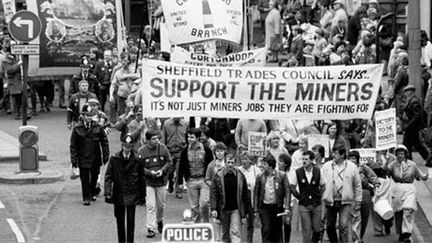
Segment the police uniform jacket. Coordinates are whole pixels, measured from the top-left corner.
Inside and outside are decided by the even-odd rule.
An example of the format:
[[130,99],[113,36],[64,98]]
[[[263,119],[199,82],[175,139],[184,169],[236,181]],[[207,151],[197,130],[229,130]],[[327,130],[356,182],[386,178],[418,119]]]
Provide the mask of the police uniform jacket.
[[[77,122],[78,122],[80,114],[80,97],[81,97],[79,92],[73,94],[70,99],[69,102],[67,117],[67,122],[69,125],[72,121]],[[82,97],[86,97],[86,103],[89,99],[93,98],[97,99],[96,95],[93,93],[89,92],[88,94],[82,96]]]
[[122,151],[111,155],[105,174],[104,193],[105,197],[111,198],[114,204],[130,206],[128,205],[136,205],[141,199],[145,197],[145,187],[143,187],[144,175],[143,164],[138,161],[134,152],[132,150],[129,159],[124,158]]
[[107,136],[102,126],[93,121],[92,121],[88,128],[81,122],[77,124],[72,131],[70,142],[70,149],[71,161],[72,165],[76,165],[81,168],[93,168],[107,163],[109,156],[109,146]]

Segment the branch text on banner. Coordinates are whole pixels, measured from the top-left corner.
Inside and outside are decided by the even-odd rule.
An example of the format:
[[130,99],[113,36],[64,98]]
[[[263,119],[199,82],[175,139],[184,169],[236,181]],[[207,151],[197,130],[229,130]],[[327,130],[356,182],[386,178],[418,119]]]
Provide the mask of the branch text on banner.
[[148,60],[143,63],[143,83],[142,87],[143,97],[143,112],[149,116],[158,117],[189,116],[201,116],[227,118],[281,119],[285,118],[296,119],[371,119],[379,89],[383,65],[379,64],[372,65],[303,67],[299,68],[249,67],[203,67],[189,66],[153,60]]
[[266,60],[266,56],[267,48],[261,48],[254,50],[245,51],[237,53],[233,53],[223,57],[218,57],[214,58],[206,54],[199,54],[187,51],[180,47],[177,46],[173,48],[171,56],[171,62],[182,64],[197,66],[218,66],[222,67],[241,66],[265,66]]
[[238,44],[241,38],[243,23],[243,8],[242,1],[223,0],[214,1],[216,0],[161,0],[171,43],[175,45],[191,43],[214,39],[221,39],[237,43]]
[[396,147],[397,143],[396,136],[397,129],[396,128],[396,112],[395,108],[385,110],[381,111],[377,111],[375,114],[376,136],[376,150],[384,150]]

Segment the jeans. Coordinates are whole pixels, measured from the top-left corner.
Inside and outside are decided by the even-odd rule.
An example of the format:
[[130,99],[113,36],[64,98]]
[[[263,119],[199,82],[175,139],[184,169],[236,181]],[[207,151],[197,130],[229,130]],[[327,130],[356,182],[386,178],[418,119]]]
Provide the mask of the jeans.
[[259,209],[259,213],[262,225],[261,229],[262,243],[273,242],[281,242],[282,225],[283,221],[282,222],[282,217],[277,217],[277,214],[284,212],[284,209],[275,205],[262,204],[264,205]]
[[371,201],[371,191],[367,189],[363,189],[363,194],[362,192],[363,198],[360,210],[356,211],[353,210],[351,213],[352,219],[352,236],[353,242],[358,242],[363,239],[364,234],[367,227],[368,222],[369,218],[369,214],[372,202]]
[[222,211],[221,219],[222,235],[222,242],[226,242],[239,243],[241,242],[241,220],[239,210],[237,209],[238,210],[234,210]]
[[[330,242],[333,243],[341,242],[344,243],[349,242],[348,232],[349,230],[349,221],[350,215],[352,208],[351,204],[343,204],[339,201],[335,201],[333,206],[326,206],[327,230],[327,234]],[[339,213],[339,242],[338,237],[336,231],[336,220]]]
[[163,215],[166,203],[166,188],[165,186],[157,187],[147,186],[146,189],[146,197],[147,219],[147,228],[152,231],[156,232],[157,228],[157,222],[162,222],[163,220]]
[[[117,228],[118,242],[133,242],[134,240],[135,215],[136,207],[135,205],[126,206],[122,205],[114,204],[114,214],[116,218]],[[125,215],[126,217],[126,229],[125,226]],[[127,239],[126,237],[127,234]]]
[[205,223],[209,222],[209,186],[205,183],[204,178],[197,179],[191,178],[187,183],[187,190],[189,202],[191,208],[193,212],[193,216],[195,217],[195,222],[205,222]]
[[303,238],[303,243],[310,242],[318,242],[318,235],[320,231],[321,227],[322,209],[322,205],[320,204],[316,206],[312,205],[306,205],[308,206],[300,205],[299,203],[299,208]]
[[92,168],[79,168],[80,172],[80,177],[82,189],[82,193],[83,199],[84,201],[89,200],[90,200],[92,196],[96,195],[96,186],[100,170],[100,166],[96,166]]
[[118,97],[117,110],[117,116],[119,117],[126,112],[127,107],[126,104],[126,98],[120,97]]

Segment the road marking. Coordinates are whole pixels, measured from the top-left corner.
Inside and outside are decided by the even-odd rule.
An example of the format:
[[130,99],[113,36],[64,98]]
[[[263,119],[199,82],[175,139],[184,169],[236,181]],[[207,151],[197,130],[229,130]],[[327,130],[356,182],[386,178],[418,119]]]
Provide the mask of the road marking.
[[25,241],[24,237],[21,232],[17,225],[13,219],[7,218],[7,221],[9,224],[17,239],[17,242],[20,243],[25,243]]
[[4,204],[0,201],[0,209],[4,209],[5,208]]

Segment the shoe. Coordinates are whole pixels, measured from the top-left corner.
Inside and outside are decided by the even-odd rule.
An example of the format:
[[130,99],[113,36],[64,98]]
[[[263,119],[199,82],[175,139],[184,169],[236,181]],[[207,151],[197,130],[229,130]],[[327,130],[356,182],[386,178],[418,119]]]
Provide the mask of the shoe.
[[178,199],[182,199],[183,197],[181,193],[182,192],[176,192],[175,198],[176,197]]
[[91,201],[96,201],[97,197],[96,196],[92,196],[91,199]]
[[40,113],[45,113],[46,111],[44,107],[41,107],[40,109]]
[[36,110],[33,110],[31,114],[33,115],[31,116],[37,116],[38,114]]
[[163,227],[163,222],[161,221],[157,223],[158,227],[159,234],[160,233],[162,233]]
[[170,193],[173,193],[174,190],[173,183],[169,183],[168,189],[166,190]]
[[6,114],[9,114],[7,115],[11,114],[12,114],[12,113],[11,109],[7,109],[6,112]]
[[154,238],[156,235],[157,234],[153,231],[149,229],[146,236],[148,238]]
[[95,196],[99,195],[101,191],[101,188],[100,187],[96,187],[95,190]]
[[410,236],[411,238],[411,233],[404,233],[402,234],[403,240],[403,242],[406,243],[411,243],[411,241]]
[[391,224],[390,226],[387,222],[387,224],[385,224],[385,231],[386,235],[390,235],[391,231]]
[[85,206],[90,206],[90,200],[85,200],[83,204]]

